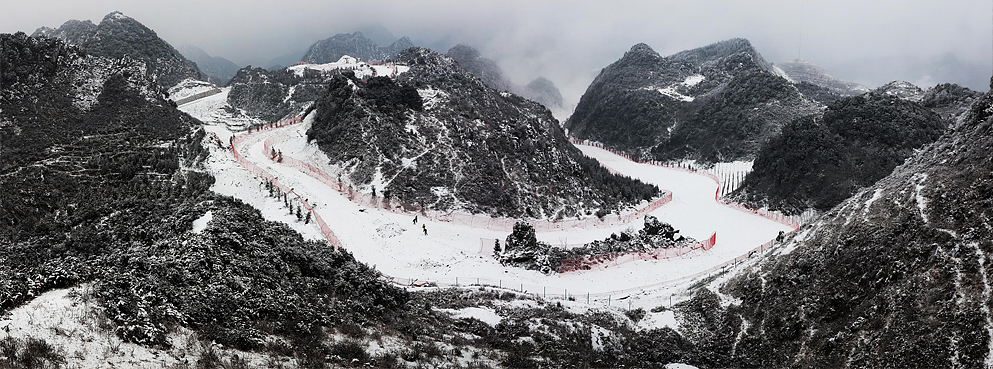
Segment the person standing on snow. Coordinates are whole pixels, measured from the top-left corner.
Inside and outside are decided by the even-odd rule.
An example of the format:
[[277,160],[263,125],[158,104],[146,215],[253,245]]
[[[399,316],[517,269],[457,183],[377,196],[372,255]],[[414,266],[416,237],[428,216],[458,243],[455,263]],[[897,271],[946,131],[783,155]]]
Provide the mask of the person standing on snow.
[[415,226],[418,221],[418,216],[415,215],[415,218],[413,220],[413,224],[415,224]]
[[424,233],[424,235],[427,235],[428,234],[426,228],[426,224],[422,224],[422,228]]

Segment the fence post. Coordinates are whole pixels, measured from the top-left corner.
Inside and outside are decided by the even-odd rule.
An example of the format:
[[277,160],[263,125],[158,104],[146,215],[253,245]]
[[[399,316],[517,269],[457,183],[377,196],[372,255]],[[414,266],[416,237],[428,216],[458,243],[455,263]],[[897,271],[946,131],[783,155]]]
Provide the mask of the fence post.
[[547,286],[543,286],[543,298],[547,298]]
[[590,294],[588,291],[587,298],[587,304],[591,303],[590,302]]
[[458,277],[456,277],[456,286],[459,286]]
[[611,303],[612,295],[608,295],[608,302],[607,306],[609,307]]

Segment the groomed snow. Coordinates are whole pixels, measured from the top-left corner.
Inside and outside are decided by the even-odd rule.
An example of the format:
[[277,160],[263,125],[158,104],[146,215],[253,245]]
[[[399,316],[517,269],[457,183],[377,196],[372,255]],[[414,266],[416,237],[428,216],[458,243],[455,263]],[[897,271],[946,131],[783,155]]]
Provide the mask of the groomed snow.
[[[245,157],[271,173],[317,206],[317,210],[349,251],[359,259],[404,282],[431,281],[452,284],[484,283],[545,295],[570,295],[582,300],[588,292],[591,302],[604,303],[612,296],[635,295],[633,306],[656,306],[650,295],[667,297],[674,292],[669,281],[690,276],[734,258],[774,238],[781,231],[791,231],[789,227],[718,203],[714,198],[717,184],[707,177],[682,171],[632,162],[604,150],[586,146],[579,146],[584,153],[621,172],[674,192],[674,200],[651,214],[674,225],[684,235],[702,240],[717,232],[717,244],[714,249],[671,260],[634,262],[600,270],[553,275],[502,266],[491,257],[493,239],[505,239],[508,233],[422,219],[416,224],[412,224],[413,214],[397,214],[359,206],[317,180],[291,167],[270,161],[263,153],[263,139],[274,136],[274,145],[286,155],[311,163],[334,176],[335,172],[325,154],[304,139],[307,127],[304,123],[263,132],[240,143],[238,149]],[[309,238],[320,239],[321,235],[314,225],[304,225],[282,209],[282,202],[265,198],[260,182],[236,165],[229,151],[214,153],[222,158],[212,158],[210,165],[218,179],[214,191],[238,197],[261,209],[269,219],[286,222]],[[605,238],[616,232],[641,229],[639,220],[630,224],[604,229],[576,229],[565,231],[538,233],[539,239],[554,245],[583,243]],[[420,230],[423,223],[430,234],[425,236]],[[652,292],[641,291],[645,286],[652,286]],[[228,134],[218,133],[225,142]],[[211,131],[224,130],[220,125]]]
[[[226,126],[224,131],[236,130],[242,130],[248,127],[262,122],[245,114],[232,115],[224,109],[230,107],[227,100],[232,87],[223,87],[219,93],[178,106],[180,110],[190,115],[208,125],[222,125]],[[227,142],[227,138],[223,137],[225,142]]]
[[676,91],[675,87],[667,87],[665,88],[661,88],[657,89],[658,92],[673,99],[682,101],[686,102],[690,102],[694,101],[694,97],[684,95]]
[[191,79],[187,79],[168,89],[169,98],[176,101],[193,96],[197,94],[215,90],[219,88],[212,83]]
[[638,327],[644,329],[655,329],[668,327],[674,330],[678,331],[679,325],[676,319],[674,311],[670,310],[666,310],[658,313],[647,313],[638,323]]
[[495,326],[501,322],[504,319],[493,310],[493,309],[485,307],[468,307],[461,309],[437,309],[440,311],[451,313],[457,318],[475,318],[491,326]]
[[686,86],[691,87],[696,85],[705,80],[704,76],[699,74],[695,74],[687,77],[686,78],[682,84]]

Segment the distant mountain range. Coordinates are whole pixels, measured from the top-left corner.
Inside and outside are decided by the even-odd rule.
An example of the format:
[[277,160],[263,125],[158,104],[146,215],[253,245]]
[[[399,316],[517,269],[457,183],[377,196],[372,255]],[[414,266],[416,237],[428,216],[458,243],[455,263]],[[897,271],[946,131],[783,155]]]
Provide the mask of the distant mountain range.
[[364,61],[385,60],[394,58],[399,52],[410,47],[414,46],[407,37],[401,37],[387,46],[379,46],[373,41],[367,38],[360,32],[348,34],[338,34],[330,38],[319,41],[312,45],[302,59],[304,62],[320,64],[338,61],[342,56],[347,55],[358,58]]
[[842,80],[831,75],[825,70],[818,66],[803,60],[795,60],[774,65],[779,68],[795,83],[802,82],[806,82],[826,88],[832,92],[841,96],[850,96],[864,93],[869,91],[869,88],[856,83]]
[[208,76],[211,82],[217,85],[222,86],[226,85],[234,76],[240,68],[240,67],[230,60],[217,56],[211,56],[201,49],[193,45],[186,45],[179,48],[179,51],[188,59],[196,63],[202,73]]
[[993,74],[989,60],[985,63],[977,63],[964,60],[953,54],[947,53],[929,57],[905,56],[897,56],[881,58],[858,59],[835,63],[823,64],[830,70],[836,71],[835,76],[849,80],[856,81],[868,86],[880,86],[893,80],[906,80],[916,85],[927,88],[942,83],[953,83],[977,91],[989,91],[988,82]]
[[562,109],[564,105],[561,94],[553,82],[540,76],[525,86],[514,85],[505,75],[495,61],[482,57],[479,51],[467,44],[460,44],[450,48],[446,55],[453,59],[463,68],[481,80],[489,87],[497,90],[515,93],[539,103],[550,109]]
[[100,24],[96,25],[89,21],[70,20],[57,29],[42,27],[33,33],[32,37],[44,36],[58,38],[70,44],[78,45],[92,55],[114,58],[119,58],[127,56],[144,62],[151,74],[155,76],[159,85],[168,88],[186,79],[206,79],[195,63],[187,59],[167,42],[158,37],[156,33],[139,22],[121,13],[115,11],[104,17]]

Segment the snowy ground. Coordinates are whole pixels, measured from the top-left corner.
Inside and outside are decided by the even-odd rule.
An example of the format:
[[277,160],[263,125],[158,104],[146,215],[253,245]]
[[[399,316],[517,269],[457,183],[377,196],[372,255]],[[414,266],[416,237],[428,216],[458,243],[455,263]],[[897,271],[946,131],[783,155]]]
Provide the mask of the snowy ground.
[[[48,291],[28,303],[12,310],[9,316],[0,316],[0,331],[3,335],[21,339],[31,338],[42,339],[65,355],[70,368],[143,368],[182,367],[196,362],[205,347],[195,333],[185,328],[179,327],[167,337],[172,345],[168,348],[155,348],[122,341],[113,330],[113,324],[101,312],[93,297],[88,296],[91,288],[88,284],[76,287]],[[235,354],[257,367],[266,366],[267,358],[262,355],[214,346],[225,356]]]
[[285,68],[298,76],[303,76],[305,70],[315,70],[325,73],[340,70],[352,70],[358,78],[367,78],[373,76],[391,76],[402,73],[410,69],[409,67],[401,65],[385,64],[372,65],[345,54],[336,62],[320,64],[302,64]]
[[[698,252],[684,258],[660,261],[639,261],[599,270],[557,275],[546,275],[533,271],[503,267],[490,256],[492,239],[504,239],[508,233],[421,219],[429,231],[427,237],[420,232],[421,224],[412,224],[413,215],[397,214],[359,206],[317,180],[291,167],[270,161],[263,153],[263,139],[274,135],[275,145],[286,155],[309,162],[333,174],[325,155],[305,140],[306,123],[263,132],[240,143],[238,149],[245,157],[271,173],[310,201],[350,252],[359,259],[402,281],[434,281],[442,283],[486,283],[550,296],[567,294],[584,303],[589,292],[591,301],[600,304],[658,306],[661,300],[679,291],[677,284],[666,282],[692,275],[732,259],[790,229],[784,225],[721,205],[713,199],[717,186],[710,178],[681,171],[632,162],[604,150],[580,145],[584,153],[621,172],[672,191],[675,199],[652,214],[680,229],[682,234],[702,240],[717,232],[717,245],[711,250]],[[218,180],[213,190],[240,198],[263,211],[268,219],[285,222],[309,238],[318,239],[322,237],[315,225],[304,225],[288,214],[281,202],[264,196],[260,181],[238,166],[227,149],[221,150],[215,150],[208,164]],[[639,219],[631,224],[612,228],[538,233],[538,238],[553,245],[587,242],[608,237],[612,233],[642,227]],[[231,134],[223,124],[207,128],[219,135],[224,143]],[[616,299],[635,294],[625,301]]]
[[[223,87],[221,92],[207,97],[183,104],[179,106],[180,110],[187,113],[208,125],[221,125],[225,126],[225,131],[233,130],[238,131],[246,129],[254,124],[261,124],[262,122],[247,115],[243,114],[237,117],[225,111],[225,108],[230,108],[227,102],[231,87]],[[222,142],[227,142],[227,137],[221,137],[225,140]]]
[[168,91],[170,99],[177,101],[193,96],[200,93],[217,90],[219,88],[212,83],[191,79],[187,79],[170,88]]

